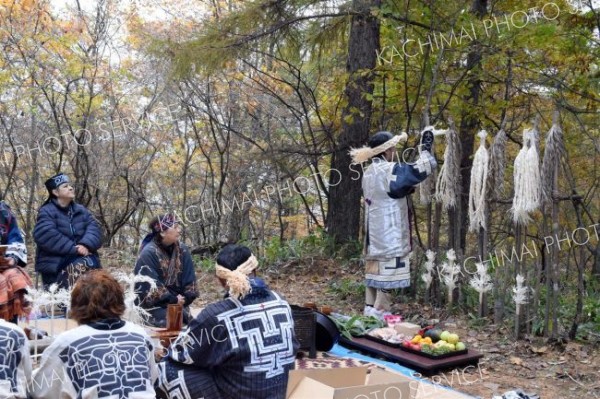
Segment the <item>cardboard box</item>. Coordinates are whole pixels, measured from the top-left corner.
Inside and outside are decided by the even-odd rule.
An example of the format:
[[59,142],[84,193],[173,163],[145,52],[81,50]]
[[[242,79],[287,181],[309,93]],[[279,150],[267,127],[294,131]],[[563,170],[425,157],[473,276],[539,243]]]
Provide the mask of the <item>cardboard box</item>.
[[292,399],[465,399],[473,397],[397,373],[378,369],[372,369],[369,375],[367,367],[354,367],[352,368],[324,369],[294,370],[290,371],[286,399]]
[[352,368],[324,369],[294,370],[290,372],[286,398],[291,399],[377,399],[381,398],[396,399],[410,399],[415,397],[417,382],[401,375],[387,371],[375,369],[368,375],[368,367],[354,367]]
[[411,338],[418,333],[421,328],[419,325],[407,322],[403,322],[395,325],[394,324],[394,329],[399,333]]

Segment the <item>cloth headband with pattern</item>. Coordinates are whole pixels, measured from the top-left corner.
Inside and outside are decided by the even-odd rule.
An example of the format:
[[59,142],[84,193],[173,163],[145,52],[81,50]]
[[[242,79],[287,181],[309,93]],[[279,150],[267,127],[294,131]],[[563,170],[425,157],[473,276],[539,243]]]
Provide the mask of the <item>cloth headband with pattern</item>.
[[69,183],[70,181],[69,177],[66,175],[62,173],[52,177],[45,182],[45,185],[48,190],[52,190],[57,188],[61,185],[65,183]]
[[154,232],[160,232],[170,229],[168,228],[173,228],[177,223],[176,219],[173,215],[169,214],[168,214],[163,215],[158,217],[158,221],[153,224],[152,228]]

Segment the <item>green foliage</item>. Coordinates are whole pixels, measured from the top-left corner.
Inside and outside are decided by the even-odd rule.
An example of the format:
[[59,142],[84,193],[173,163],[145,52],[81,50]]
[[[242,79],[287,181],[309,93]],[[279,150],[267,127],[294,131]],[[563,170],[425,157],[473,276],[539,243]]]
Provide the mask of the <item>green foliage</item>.
[[314,257],[340,258],[347,260],[353,260],[360,257],[362,248],[360,242],[352,241],[338,248],[336,248],[333,238],[325,233],[323,229],[319,229],[315,232],[312,232],[307,236],[300,238],[296,238],[282,241],[278,236],[268,239],[264,245],[263,250],[263,261],[268,264],[277,264],[295,259],[302,259]]
[[328,291],[333,294],[337,296],[340,300],[346,300],[349,298],[364,298],[365,292],[365,286],[363,282],[360,282],[350,278],[342,278],[341,280],[333,281],[329,284]]
[[592,288],[589,296],[584,299],[583,308],[583,322],[579,327],[577,337],[581,339],[586,339],[596,341],[600,341],[600,297],[598,294],[599,290]]
[[469,312],[468,314],[469,318],[467,322],[470,329],[479,330],[483,329],[489,322],[490,321],[486,318],[479,317],[477,313],[475,313]]
[[356,337],[364,335],[368,331],[374,328],[380,328],[385,326],[385,322],[373,316],[357,316],[349,317],[345,316],[340,318],[330,317],[335,323],[340,331],[341,334],[348,339],[352,339],[352,337]]
[[216,259],[212,257],[202,257],[198,255],[194,255],[192,256],[194,264],[204,272],[209,273],[214,273],[215,269]]
[[285,242],[281,242],[280,238],[277,236],[272,238],[267,241],[264,247],[264,260],[268,265],[281,262],[286,260],[292,257],[290,249],[289,244]]

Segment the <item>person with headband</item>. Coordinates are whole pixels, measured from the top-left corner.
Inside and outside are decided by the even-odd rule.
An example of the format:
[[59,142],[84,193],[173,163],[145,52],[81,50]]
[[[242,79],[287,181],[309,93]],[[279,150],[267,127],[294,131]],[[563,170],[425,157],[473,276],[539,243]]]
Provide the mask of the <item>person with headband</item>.
[[164,399],[168,398],[193,399],[202,398],[221,399],[244,398],[285,399],[289,371],[294,368],[296,355],[299,345],[294,332],[294,324],[290,307],[280,295],[268,288],[264,281],[256,276],[257,261],[248,247],[229,243],[217,256],[216,275],[221,286],[228,290],[223,300],[209,305],[197,315],[172,344],[166,357],[159,364],[160,376],[156,397]]
[[406,141],[406,134],[395,136],[385,130],[372,135],[365,147],[351,150],[350,154],[354,164],[372,161],[363,174],[362,187],[365,204],[365,246],[364,250],[366,266],[366,293],[364,314],[382,318],[391,311],[390,290],[410,286],[410,271],[411,233],[408,197],[414,191],[414,187],[427,178],[437,166],[437,162],[431,154],[434,134],[430,131],[423,132],[419,149],[420,155],[414,164],[400,162],[396,154],[396,145],[401,141]]
[[37,221],[33,233],[37,248],[35,270],[41,274],[43,284],[45,288],[57,282],[61,288],[70,288],[80,275],[91,269],[96,269],[101,267],[98,251],[102,245],[102,234],[100,226],[91,213],[85,206],[74,202],[75,194],[74,189],[67,175],[60,173],[44,182],[49,194],[43,206],[39,209]]
[[135,289],[138,294],[138,304],[149,312],[150,316],[146,323],[155,327],[166,327],[167,308],[169,304],[178,304],[183,305],[183,321],[186,325],[191,318],[189,306],[199,295],[197,288],[195,270],[190,251],[186,245],[179,241],[181,230],[176,218],[171,214],[164,214],[153,218],[149,223],[150,233],[144,238],[134,271],[135,275],[143,275],[152,278],[156,284],[156,289],[152,289],[148,282],[136,283]]

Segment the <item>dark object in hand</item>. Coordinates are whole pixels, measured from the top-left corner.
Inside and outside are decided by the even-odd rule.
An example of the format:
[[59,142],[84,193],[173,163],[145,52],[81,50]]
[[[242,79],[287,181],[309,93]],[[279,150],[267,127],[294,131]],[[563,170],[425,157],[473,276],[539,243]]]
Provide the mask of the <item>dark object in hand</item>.
[[434,141],[434,136],[432,131],[426,130],[428,131],[423,132],[421,139],[421,150],[424,151],[432,152],[433,143]]

